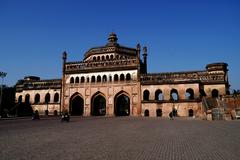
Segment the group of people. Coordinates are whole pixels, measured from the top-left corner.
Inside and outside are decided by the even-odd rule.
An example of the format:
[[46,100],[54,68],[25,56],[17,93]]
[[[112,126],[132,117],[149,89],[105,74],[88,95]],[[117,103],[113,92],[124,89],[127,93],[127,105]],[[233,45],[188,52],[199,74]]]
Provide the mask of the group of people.
[[[64,114],[62,114],[61,118],[61,122],[65,122],[63,121],[69,122],[70,120],[70,114],[69,116],[68,112],[64,112]],[[32,120],[39,120],[40,118],[39,112],[37,110],[33,113],[32,118]]]

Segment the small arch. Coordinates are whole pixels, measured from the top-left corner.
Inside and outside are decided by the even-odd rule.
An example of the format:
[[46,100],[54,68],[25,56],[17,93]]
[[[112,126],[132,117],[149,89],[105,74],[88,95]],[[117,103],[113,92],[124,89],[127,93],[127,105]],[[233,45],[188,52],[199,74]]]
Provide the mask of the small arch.
[[143,100],[148,101],[149,99],[150,92],[148,90],[144,90],[143,95]]
[[97,77],[97,82],[101,82],[101,76],[99,74]]
[[100,56],[98,56],[97,59],[97,61],[100,61]]
[[105,56],[102,56],[102,60],[104,61],[105,60]]
[[90,79],[91,78],[87,77],[87,83],[89,83]]
[[110,74],[109,76],[109,80],[111,83],[112,80],[112,76]]
[[193,100],[194,98],[194,90],[190,88],[189,88],[186,90],[185,97],[187,100]]
[[34,101],[34,103],[39,103],[40,101],[40,94],[37,93],[35,96]]
[[59,100],[59,93],[55,93],[54,96],[54,102],[58,102]]
[[213,89],[212,92],[212,98],[217,98],[219,95],[219,91],[217,89]]
[[179,99],[178,91],[176,89],[172,89],[170,93],[170,100],[173,101],[178,101]]
[[107,82],[107,76],[105,75],[103,75],[102,80],[103,82]]
[[75,83],[79,83],[79,77],[76,77],[75,79]]
[[81,95],[77,92],[76,93],[72,95],[70,99],[70,103],[69,110],[71,115],[78,115],[82,116],[84,112],[84,101]]
[[107,55],[106,58],[106,60],[109,60],[109,55]]
[[112,60],[113,59],[113,55],[110,55],[110,59]]
[[93,60],[94,61],[96,61],[96,57],[94,55]]
[[120,77],[120,81],[124,81],[124,74],[121,74]]
[[70,83],[74,83],[74,78],[72,76],[70,79]]
[[126,75],[126,79],[127,81],[131,80],[131,76],[130,73],[127,73]]
[[81,78],[81,83],[84,83],[85,81],[85,77],[83,75]]
[[25,103],[28,104],[30,103],[30,95],[28,93],[25,97]]
[[95,76],[92,76],[91,78],[91,82],[95,82]]
[[162,117],[162,109],[157,109],[156,112],[157,117]]
[[191,109],[188,110],[188,115],[189,117],[193,117],[194,115],[194,111]]
[[118,75],[116,73],[114,76],[114,81],[118,81]]
[[22,96],[21,94],[18,98],[18,103],[22,103]]
[[163,94],[161,90],[159,88],[157,91],[156,89],[155,96],[155,100],[161,101],[162,99],[163,101]]
[[45,96],[45,103],[49,103],[50,101],[50,94],[48,92]]
[[144,111],[144,115],[145,117],[149,117],[149,110],[147,109]]

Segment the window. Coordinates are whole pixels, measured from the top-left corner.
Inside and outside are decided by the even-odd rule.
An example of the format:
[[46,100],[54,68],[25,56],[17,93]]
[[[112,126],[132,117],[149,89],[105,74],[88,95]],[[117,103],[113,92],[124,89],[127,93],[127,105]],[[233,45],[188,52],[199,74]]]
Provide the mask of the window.
[[114,76],[114,81],[118,81],[118,75],[116,73]]
[[156,89],[155,96],[155,100],[161,101],[162,99],[163,101],[163,95],[162,91],[158,89],[157,91]]
[[50,94],[48,92],[45,96],[45,103],[49,103],[50,101]]
[[124,74],[121,74],[120,77],[120,81],[124,81]]
[[40,101],[40,95],[38,93],[35,95],[34,102],[35,103],[39,103]]
[[95,76],[92,76],[91,78],[91,82],[95,82]]
[[70,79],[70,83],[74,83],[74,78],[72,76]]
[[149,94],[150,94],[148,90],[145,90],[143,93],[143,100],[149,100]]
[[79,83],[79,77],[76,77],[75,82],[75,83]]
[[59,94],[57,93],[55,93],[54,98],[54,102],[58,102],[59,100]]
[[126,76],[126,80],[128,81],[131,80],[131,75],[128,73]]

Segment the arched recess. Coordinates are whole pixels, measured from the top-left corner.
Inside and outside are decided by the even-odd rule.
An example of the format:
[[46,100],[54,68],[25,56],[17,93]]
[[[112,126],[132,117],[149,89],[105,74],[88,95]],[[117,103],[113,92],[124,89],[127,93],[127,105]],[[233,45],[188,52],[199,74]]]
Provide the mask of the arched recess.
[[75,83],[79,83],[79,77],[76,77],[75,79]]
[[45,96],[45,103],[49,103],[50,101],[50,93],[47,93]]
[[70,83],[74,83],[74,78],[72,76],[70,79]]
[[189,100],[193,100],[194,98],[194,90],[190,88],[189,87],[186,91],[185,95],[185,99]]
[[219,91],[217,89],[213,89],[212,92],[212,98],[217,98],[219,95]]
[[114,81],[118,81],[118,75],[116,73],[114,76]]
[[155,100],[161,101],[162,99],[163,101],[163,94],[161,90],[159,88],[157,91],[156,89],[155,96]]
[[21,94],[18,98],[18,103],[22,103],[22,96]]
[[147,109],[144,111],[144,115],[145,117],[149,117],[149,110]]
[[126,78],[127,81],[131,80],[131,76],[130,73],[127,73]]
[[179,99],[178,91],[176,89],[172,89],[170,93],[170,100],[173,101],[178,101]]
[[91,115],[94,116],[102,116],[106,115],[106,100],[104,94],[100,93],[102,92],[98,92],[92,96],[91,105]]
[[149,94],[150,94],[148,90],[146,90],[148,89],[144,90],[143,95],[143,100],[148,101],[149,99]]
[[114,99],[114,112],[116,116],[129,116],[130,114],[130,100],[129,96],[126,92],[122,91],[117,94],[116,95]]
[[191,109],[189,109],[188,112],[189,117],[193,117],[194,115],[194,111]]
[[59,100],[59,93],[55,93],[54,96],[54,102],[58,102]]
[[35,96],[34,101],[34,103],[39,103],[40,101],[40,94],[37,93]]
[[124,81],[124,74],[121,74],[120,77],[120,81]]
[[30,103],[30,95],[28,93],[25,97],[25,103],[28,104]]
[[84,101],[81,95],[77,92],[78,93],[73,94],[70,99],[70,102],[69,111],[71,115],[78,115],[82,116],[84,112]]
[[156,112],[157,117],[162,117],[162,109],[157,109]]

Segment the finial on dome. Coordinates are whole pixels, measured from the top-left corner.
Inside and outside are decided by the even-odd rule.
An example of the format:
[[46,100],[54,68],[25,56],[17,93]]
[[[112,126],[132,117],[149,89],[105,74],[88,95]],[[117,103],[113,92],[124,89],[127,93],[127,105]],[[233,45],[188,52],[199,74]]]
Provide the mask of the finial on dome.
[[117,39],[118,41],[117,35],[113,32],[109,35],[108,40],[108,44],[117,44]]

